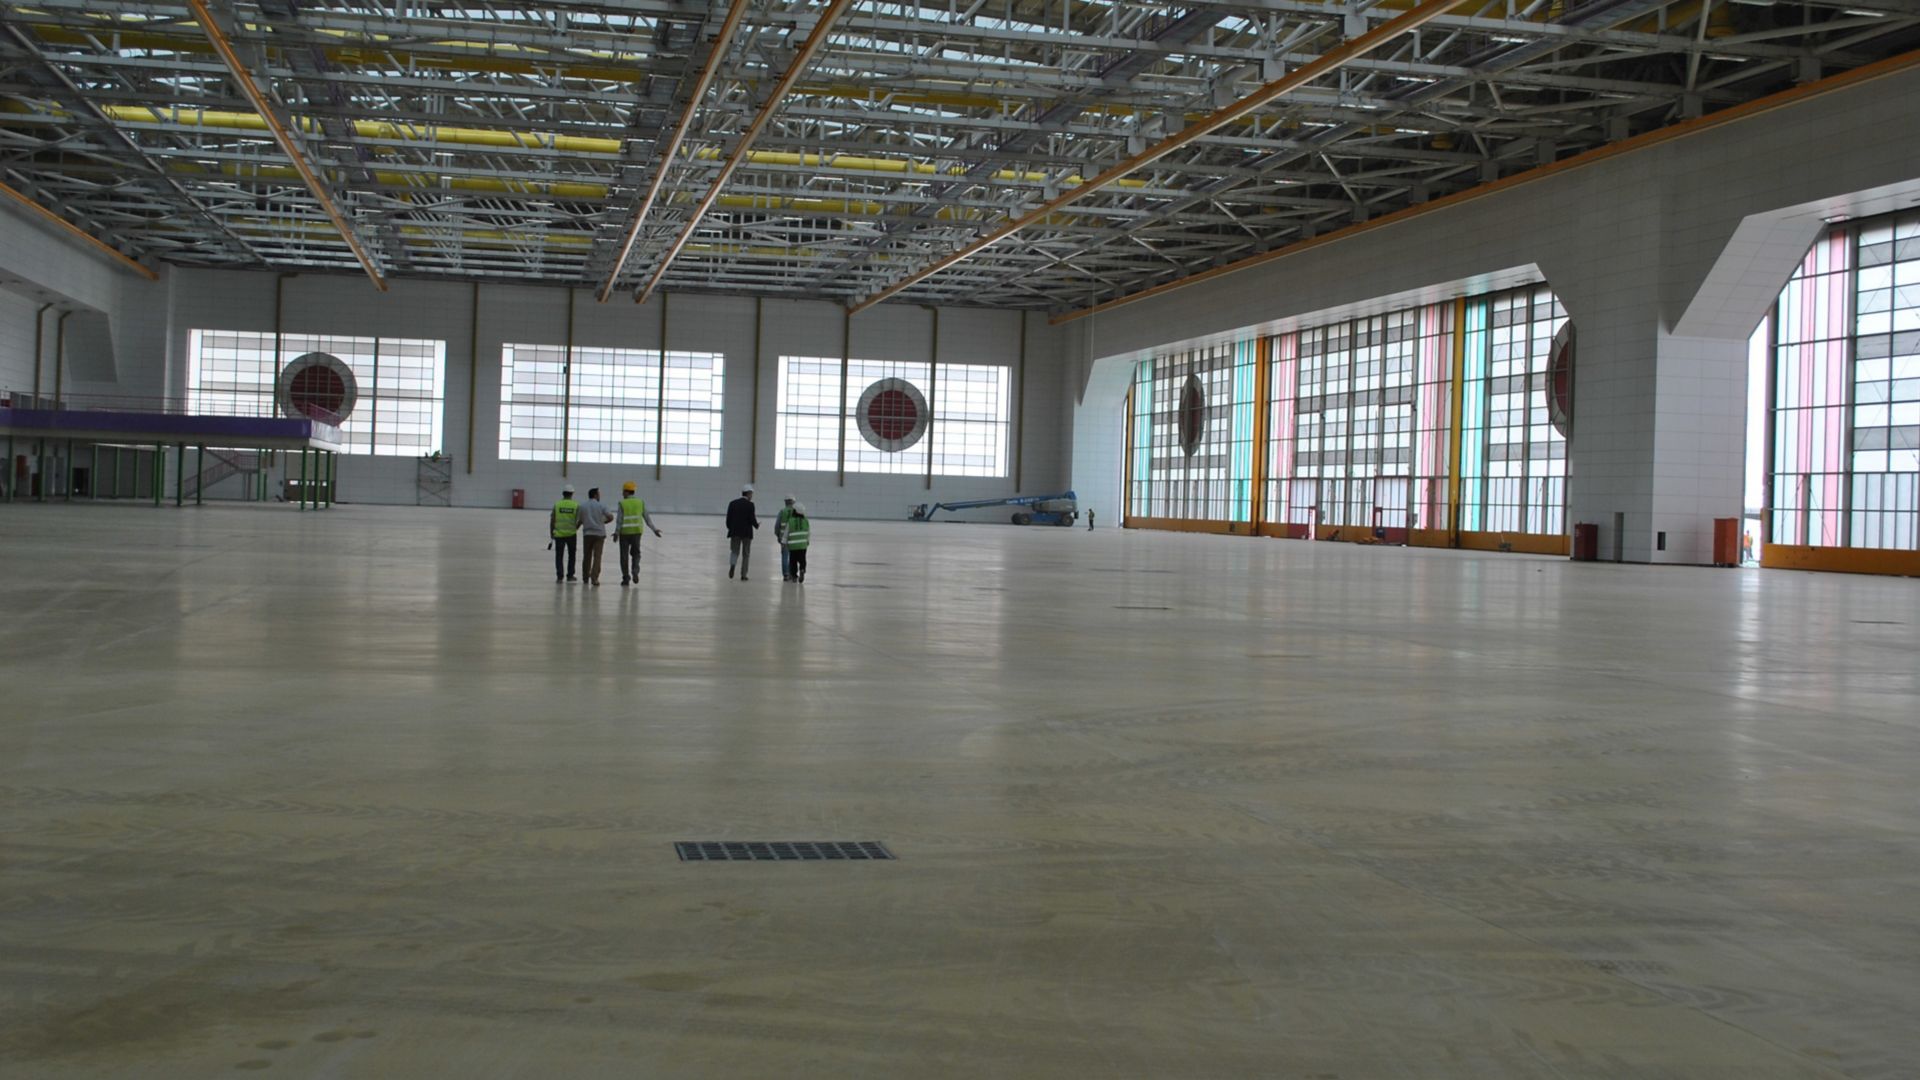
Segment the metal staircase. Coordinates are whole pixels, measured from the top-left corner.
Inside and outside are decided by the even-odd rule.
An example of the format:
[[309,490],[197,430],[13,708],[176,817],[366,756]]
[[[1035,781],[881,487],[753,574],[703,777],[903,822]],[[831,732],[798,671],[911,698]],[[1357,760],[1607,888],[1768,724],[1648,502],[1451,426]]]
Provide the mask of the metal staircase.
[[[210,486],[235,475],[255,476],[264,466],[263,456],[260,452],[209,449],[205,452],[207,461],[203,470],[197,474],[188,474],[184,479],[184,497],[196,498]],[[243,491],[251,492],[256,485],[251,483],[243,485]]]

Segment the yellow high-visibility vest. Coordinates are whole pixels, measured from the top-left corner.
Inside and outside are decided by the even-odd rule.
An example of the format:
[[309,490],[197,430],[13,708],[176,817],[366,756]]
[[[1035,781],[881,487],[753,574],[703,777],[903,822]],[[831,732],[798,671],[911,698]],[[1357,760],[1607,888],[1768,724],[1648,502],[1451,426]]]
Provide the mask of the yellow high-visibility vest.
[[562,498],[553,507],[554,521],[552,532],[553,538],[568,538],[574,536],[579,526],[579,505],[576,500]]
[[645,504],[643,499],[633,497],[621,499],[619,503],[620,511],[620,534],[625,535],[637,535],[642,533],[644,529]]

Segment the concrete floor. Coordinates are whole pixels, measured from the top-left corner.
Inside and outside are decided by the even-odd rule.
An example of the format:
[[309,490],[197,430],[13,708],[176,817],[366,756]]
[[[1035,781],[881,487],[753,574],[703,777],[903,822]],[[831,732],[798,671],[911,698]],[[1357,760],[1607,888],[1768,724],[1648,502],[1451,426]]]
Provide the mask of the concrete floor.
[[[462,510],[0,506],[0,1076],[205,1077],[257,1070],[297,1077],[719,1077],[1888,1078],[1920,1076],[1920,582],[1835,576],[1570,564],[1556,560],[1100,530],[819,522],[810,584],[783,587],[769,556],[750,585],[725,580],[717,519],[664,518],[637,589],[553,585],[537,514]],[[882,839],[901,861],[864,864],[680,864],[670,842],[703,839]]]

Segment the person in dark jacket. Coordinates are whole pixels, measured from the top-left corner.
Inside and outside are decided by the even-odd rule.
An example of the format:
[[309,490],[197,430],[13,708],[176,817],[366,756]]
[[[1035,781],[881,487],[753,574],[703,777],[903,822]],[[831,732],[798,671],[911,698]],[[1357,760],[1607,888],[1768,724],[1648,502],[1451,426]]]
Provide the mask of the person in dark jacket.
[[737,566],[740,581],[745,582],[748,578],[751,546],[754,532],[759,526],[752,499],[753,487],[747,484],[739,497],[728,505],[726,522],[729,541],[729,578],[734,577]]

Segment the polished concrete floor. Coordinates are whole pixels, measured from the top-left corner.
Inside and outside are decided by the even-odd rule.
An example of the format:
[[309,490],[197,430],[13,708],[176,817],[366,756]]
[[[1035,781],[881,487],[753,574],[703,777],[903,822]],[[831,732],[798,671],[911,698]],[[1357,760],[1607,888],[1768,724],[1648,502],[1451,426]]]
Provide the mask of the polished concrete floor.
[[[8,1077],[679,1077],[1894,1078],[1920,1075],[1920,583],[1823,575],[1568,564],[1558,560],[1100,530],[819,522],[810,583],[782,585],[766,545],[752,583],[726,581],[717,519],[664,518],[637,589],[554,585],[537,513],[380,508],[0,506],[0,1075]],[[689,864],[674,859],[673,840],[881,839],[900,855],[894,863]]]

